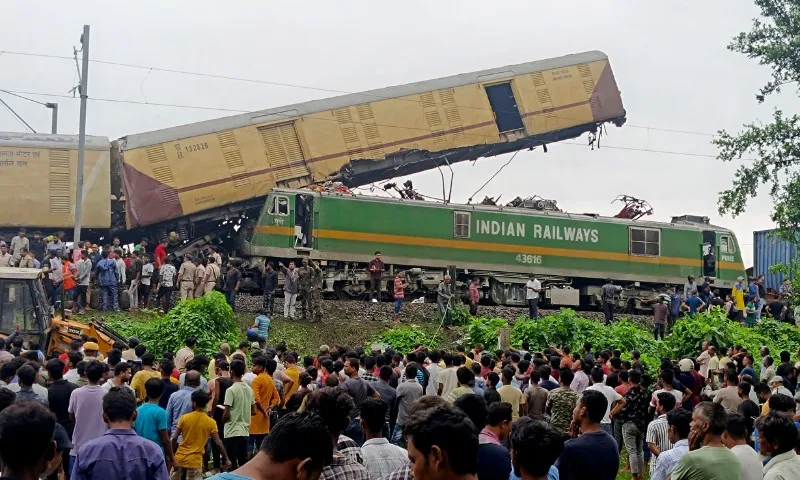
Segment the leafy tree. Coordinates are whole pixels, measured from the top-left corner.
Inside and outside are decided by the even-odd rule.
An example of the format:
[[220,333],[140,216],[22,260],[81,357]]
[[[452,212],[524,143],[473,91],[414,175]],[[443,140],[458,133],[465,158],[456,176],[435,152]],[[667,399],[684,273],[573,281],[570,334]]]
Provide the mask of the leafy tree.
[[[778,236],[791,242],[800,243],[796,236],[796,230],[800,225],[800,147],[800,114],[787,115],[781,110],[776,110],[770,123],[757,122],[744,125],[743,130],[735,135],[722,130],[713,142],[719,149],[718,158],[724,161],[742,159],[744,155],[755,155],[755,160],[738,168],[731,188],[721,192],[718,206],[720,214],[728,213],[737,216],[746,210],[748,200],[755,197],[761,184],[769,186],[774,205],[771,218],[776,224]],[[755,0],[756,5],[761,9],[761,15],[753,21],[752,30],[737,35],[728,46],[729,50],[744,54],[771,69],[773,78],[756,93],[756,99],[760,104],[769,95],[779,93],[783,87],[800,81],[800,0]]]

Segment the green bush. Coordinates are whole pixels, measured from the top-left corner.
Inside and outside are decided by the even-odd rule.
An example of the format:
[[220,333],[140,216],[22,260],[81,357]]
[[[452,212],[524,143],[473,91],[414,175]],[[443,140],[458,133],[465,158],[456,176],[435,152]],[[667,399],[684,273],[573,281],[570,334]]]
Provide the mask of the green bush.
[[423,330],[413,327],[398,327],[384,332],[378,336],[375,343],[380,343],[385,344],[391,347],[398,353],[405,354],[414,350],[416,346],[420,344],[428,346],[428,344],[431,340]]
[[461,342],[464,346],[473,347],[478,344],[483,344],[486,349],[492,351],[498,343],[498,330],[501,328],[509,328],[508,322],[504,319],[496,318],[474,318],[466,326],[466,333]]
[[[704,341],[720,346],[742,345],[755,353],[761,345],[769,347],[775,356],[783,349],[794,353],[800,345],[800,329],[788,324],[765,318],[756,327],[750,328],[729,320],[719,309],[680,319],[663,342],[654,339],[650,330],[623,318],[609,326],[581,317],[573,310],[563,309],[556,313],[536,320],[521,318],[516,321],[511,331],[511,345],[517,347],[524,341],[528,341],[530,350],[540,351],[548,347],[568,345],[574,353],[581,351],[584,343],[591,342],[594,350],[617,349],[621,350],[625,359],[631,350],[639,350],[646,370],[651,373],[657,371],[661,358],[666,357],[675,359],[686,355],[697,356]],[[507,321],[500,319],[479,318],[472,321],[467,327],[463,343],[471,347],[478,343],[495,345],[498,328],[507,327]]]
[[232,310],[221,293],[213,292],[200,298],[181,301],[167,315],[158,317],[148,322],[132,322],[119,319],[108,320],[108,324],[124,337],[136,336],[157,357],[167,351],[175,352],[184,346],[185,338],[192,335],[197,338],[196,353],[212,354],[218,351],[220,343],[227,342],[235,346],[243,337],[243,333],[236,321]]

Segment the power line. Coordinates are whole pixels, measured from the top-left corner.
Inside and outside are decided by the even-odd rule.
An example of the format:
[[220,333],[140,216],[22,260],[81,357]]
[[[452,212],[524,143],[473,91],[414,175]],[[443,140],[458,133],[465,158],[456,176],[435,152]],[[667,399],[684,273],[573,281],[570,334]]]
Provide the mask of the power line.
[[2,90],[0,90],[0,91],[19,98],[47,107],[46,103],[42,102],[17,94],[10,91]]
[[[91,63],[147,70],[149,72],[154,71],[200,77],[284,87],[317,91],[329,93],[349,95],[359,95],[386,100],[396,100],[420,103],[416,100],[399,97],[389,97],[363,92],[355,92],[314,86],[264,80],[183,70],[120,62],[89,59]],[[685,130],[626,124],[627,127],[682,134],[715,137],[715,134]],[[4,54],[55,59],[74,60],[74,57],[11,51],[0,51],[0,57]],[[485,111],[494,111],[489,108],[467,105],[453,104],[459,108],[471,109]],[[558,116],[558,118],[575,121],[582,120]],[[514,113],[500,111],[496,113]],[[224,108],[219,111],[229,111]]]
[[1,98],[0,99],[0,103],[17,119],[26,127],[33,133],[37,133],[18,113]]
[[[193,109],[221,111],[236,113],[249,113],[251,111],[234,109],[214,107],[190,105],[162,103],[154,102],[146,102],[131,100],[127,100],[107,98],[90,97],[89,100],[94,101],[129,104],[154,106]],[[78,99],[70,95],[49,93],[24,91],[0,89],[0,91],[11,94],[17,94],[36,95],[48,97],[62,98],[76,100]]]

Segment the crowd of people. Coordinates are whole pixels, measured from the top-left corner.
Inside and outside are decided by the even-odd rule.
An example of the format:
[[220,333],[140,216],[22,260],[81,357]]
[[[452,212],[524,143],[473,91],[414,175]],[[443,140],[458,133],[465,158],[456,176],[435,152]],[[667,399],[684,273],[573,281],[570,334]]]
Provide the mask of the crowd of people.
[[131,248],[123,248],[119,238],[113,238],[112,243],[100,246],[89,241],[81,241],[76,244],[67,244],[63,231],[44,237],[38,230],[28,239],[26,229],[21,228],[8,245],[0,234],[0,267],[42,268],[43,283],[49,302],[54,309],[60,308],[62,303],[69,300],[75,313],[84,313],[90,309],[92,291],[100,294],[99,309],[103,311],[120,311],[120,299],[124,294],[131,310],[158,307],[165,313],[173,307],[173,292],[179,292],[180,299],[197,298],[218,288],[224,291],[229,303],[235,309],[242,274],[230,258],[224,275],[222,255],[211,245],[195,255],[184,255],[176,269],[175,258],[167,252],[168,242],[164,239],[149,252],[149,241],[145,238]]
[[211,476],[218,480],[293,478],[307,480],[430,480],[455,477],[485,480],[582,479],[614,480],[621,468],[640,480],[649,469],[651,479],[800,479],[797,402],[797,366],[788,352],[779,352],[779,365],[764,347],[759,353],[759,362],[742,346],[720,347],[705,343],[697,356],[663,360],[657,372],[646,372],[638,352],[595,351],[590,343],[574,353],[565,345],[532,352],[526,343],[506,351],[488,351],[478,344],[472,351],[458,345],[452,353],[419,347],[408,353],[322,345],[315,355],[302,356],[281,343],[270,345],[268,322],[260,342],[241,341],[234,350],[226,343],[212,356],[196,352],[197,340],[190,336],[178,352],[151,352],[134,337],[102,354],[95,338],[73,340],[68,351],[48,357],[17,333],[0,343],[0,455],[4,478],[52,478],[95,479],[119,478],[192,480]]

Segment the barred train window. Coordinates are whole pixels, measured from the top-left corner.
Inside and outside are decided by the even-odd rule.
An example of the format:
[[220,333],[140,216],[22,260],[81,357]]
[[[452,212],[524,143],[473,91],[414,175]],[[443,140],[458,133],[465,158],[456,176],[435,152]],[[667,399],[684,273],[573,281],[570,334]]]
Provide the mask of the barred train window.
[[455,211],[454,214],[454,238],[470,238],[470,213],[466,212],[459,212]]
[[630,253],[633,255],[656,256],[660,256],[660,230],[656,229],[634,228],[629,228],[630,242]]

